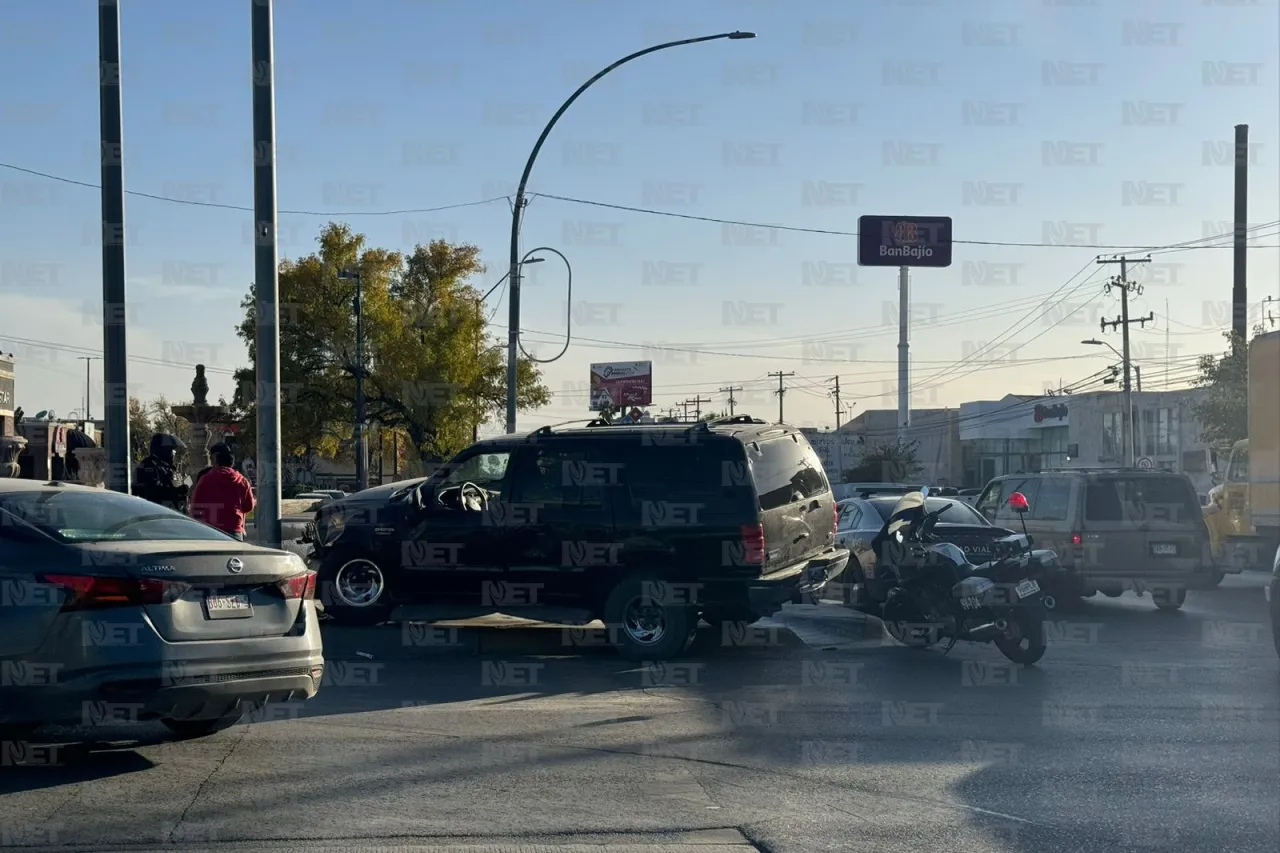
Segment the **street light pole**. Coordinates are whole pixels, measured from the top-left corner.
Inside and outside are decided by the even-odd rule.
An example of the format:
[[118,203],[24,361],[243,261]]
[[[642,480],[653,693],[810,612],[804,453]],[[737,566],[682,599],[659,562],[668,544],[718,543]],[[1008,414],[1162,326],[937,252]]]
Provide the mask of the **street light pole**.
[[516,430],[516,411],[518,368],[518,347],[520,312],[520,283],[519,232],[523,210],[527,203],[525,195],[528,181],[537,156],[554,126],[571,105],[591,86],[610,72],[627,62],[664,49],[722,39],[738,40],[755,38],[754,33],[736,32],[674,41],[653,46],[633,53],[611,64],[586,81],[558,108],[540,134],[528,158],[518,185],[513,206],[509,252],[509,318],[506,417],[506,433],[513,434]]

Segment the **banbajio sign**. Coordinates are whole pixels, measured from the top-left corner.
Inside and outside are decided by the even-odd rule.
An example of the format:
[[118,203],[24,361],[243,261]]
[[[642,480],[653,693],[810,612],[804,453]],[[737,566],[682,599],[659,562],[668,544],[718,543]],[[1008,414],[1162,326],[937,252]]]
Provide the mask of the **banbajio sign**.
[[1068,415],[1068,407],[1064,403],[1049,405],[1035,405],[1033,412],[1034,424],[1038,426],[1064,426]]

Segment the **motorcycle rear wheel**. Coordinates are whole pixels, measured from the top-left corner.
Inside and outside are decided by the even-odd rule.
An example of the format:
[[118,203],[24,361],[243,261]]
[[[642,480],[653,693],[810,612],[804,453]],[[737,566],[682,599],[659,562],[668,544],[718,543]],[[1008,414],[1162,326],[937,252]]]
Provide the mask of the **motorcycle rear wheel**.
[[932,628],[921,637],[920,624],[896,621],[884,621],[884,627],[890,637],[900,644],[916,650],[922,650],[930,648],[938,643],[941,639],[940,632]]
[[1038,613],[1024,612],[1009,622],[1009,630],[1002,636],[995,639],[994,643],[1001,653],[1012,662],[1025,665],[1032,665],[1039,661],[1045,653],[1047,646],[1044,624]]

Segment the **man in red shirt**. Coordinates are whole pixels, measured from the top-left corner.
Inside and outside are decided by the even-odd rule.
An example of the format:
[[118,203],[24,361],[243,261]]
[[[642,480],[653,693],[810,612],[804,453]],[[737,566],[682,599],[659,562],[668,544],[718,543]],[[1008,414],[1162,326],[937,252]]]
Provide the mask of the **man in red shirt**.
[[245,514],[254,509],[255,500],[250,482],[234,468],[234,456],[226,444],[218,444],[209,449],[213,465],[201,473],[192,491],[190,501],[190,516],[243,541],[245,534]]

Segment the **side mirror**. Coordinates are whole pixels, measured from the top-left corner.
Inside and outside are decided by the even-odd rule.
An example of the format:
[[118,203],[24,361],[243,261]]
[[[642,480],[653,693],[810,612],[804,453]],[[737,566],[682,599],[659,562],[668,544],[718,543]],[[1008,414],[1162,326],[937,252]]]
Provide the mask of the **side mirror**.
[[1216,471],[1212,472],[1210,477],[1211,481],[1214,485],[1220,485],[1222,481],[1221,475]]
[[1025,496],[1019,492],[1015,492],[1008,498],[1008,504],[1012,512],[1020,515],[1028,512],[1030,508],[1029,503]]

